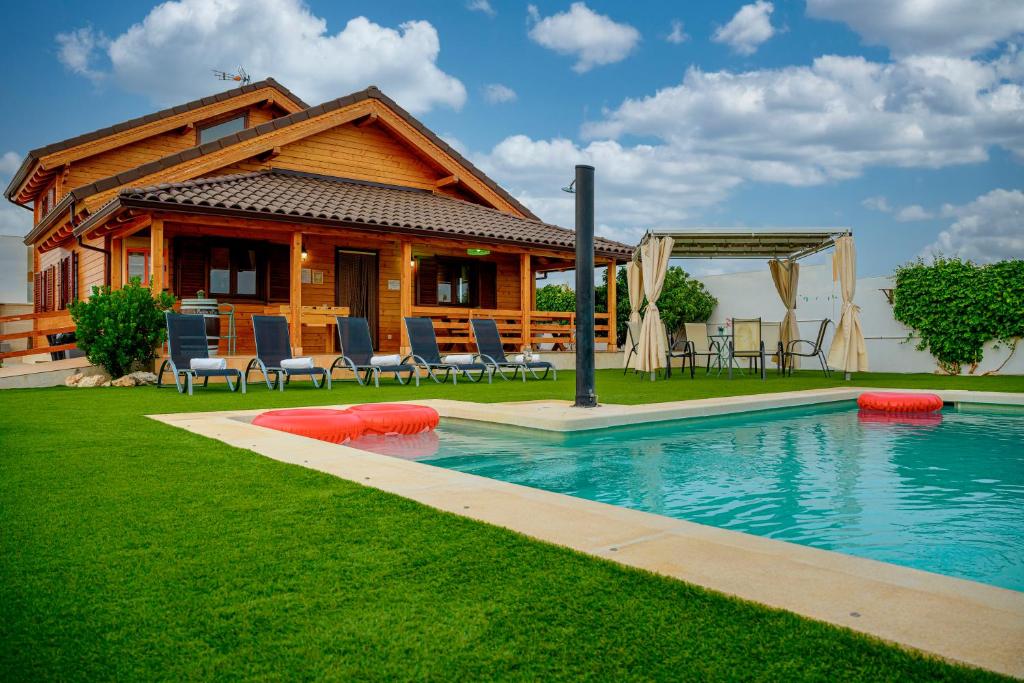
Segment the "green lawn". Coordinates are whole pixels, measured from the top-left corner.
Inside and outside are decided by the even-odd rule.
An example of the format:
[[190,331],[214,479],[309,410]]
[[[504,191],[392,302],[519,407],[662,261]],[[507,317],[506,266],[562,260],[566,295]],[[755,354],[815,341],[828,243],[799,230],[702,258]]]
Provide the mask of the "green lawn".
[[[330,393],[298,385],[279,395],[256,385],[245,398],[216,387],[190,398],[152,388],[0,391],[0,677],[4,680],[77,679],[385,679],[816,679],[820,680],[987,679],[989,675],[914,655],[852,633],[584,556],[323,474],[265,459],[143,418],[146,413],[338,403],[420,397],[448,397],[482,401],[572,397],[575,377],[565,372],[557,383],[361,388],[341,383]],[[598,374],[601,401],[633,403],[841,385],[808,372],[790,379],[679,378],[655,384],[610,370]],[[860,385],[960,388],[1024,392],[1024,378],[952,378],[871,375],[854,380]]]

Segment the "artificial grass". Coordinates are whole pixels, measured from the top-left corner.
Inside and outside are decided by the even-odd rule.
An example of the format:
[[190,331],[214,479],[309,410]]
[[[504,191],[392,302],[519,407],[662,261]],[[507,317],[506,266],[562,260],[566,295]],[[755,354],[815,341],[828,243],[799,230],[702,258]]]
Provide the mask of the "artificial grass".
[[[141,417],[149,413],[355,402],[432,396],[487,401],[572,397],[574,376],[565,372],[557,383],[362,388],[345,384],[328,393],[298,385],[281,394],[255,386],[245,398],[216,386],[191,398],[152,388],[0,391],[0,678],[13,679],[176,679],[197,678],[334,679],[703,679],[981,680],[996,677],[913,654],[853,633],[584,556],[323,474],[269,460]],[[612,370],[598,373],[601,401],[634,403],[839,385],[806,372],[783,380],[680,378],[654,384]],[[949,387],[1024,392],[1024,378],[948,378],[874,375],[855,379],[861,385]]]

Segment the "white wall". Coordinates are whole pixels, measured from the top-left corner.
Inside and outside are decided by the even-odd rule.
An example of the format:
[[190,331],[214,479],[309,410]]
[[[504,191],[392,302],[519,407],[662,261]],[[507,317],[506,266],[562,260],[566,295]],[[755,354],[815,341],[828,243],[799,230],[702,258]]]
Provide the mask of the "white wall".
[[[854,302],[861,307],[861,317],[871,371],[930,373],[938,367],[929,353],[915,350],[915,341],[905,343],[909,330],[893,318],[891,307],[881,289],[893,288],[892,277],[858,278]],[[711,324],[722,323],[728,318],[760,317],[765,321],[781,321],[785,311],[770,275],[766,262],[760,270],[701,277],[701,281],[720,302],[710,320]],[[842,304],[838,281],[833,283],[831,265],[803,265],[800,271],[797,305],[797,315],[802,339],[813,339],[823,317],[838,323]],[[984,360],[974,374],[979,374],[997,368],[1006,358],[1008,349],[997,349],[990,343],[984,348]],[[1024,341],[1016,352],[1000,373],[1005,374],[1024,374]],[[826,341],[826,353],[835,327],[830,326]],[[809,359],[801,367],[812,368],[816,363]]]
[[28,273],[30,269],[30,248],[24,245],[21,237],[0,235],[0,304],[22,304],[30,302],[30,284],[28,280]]

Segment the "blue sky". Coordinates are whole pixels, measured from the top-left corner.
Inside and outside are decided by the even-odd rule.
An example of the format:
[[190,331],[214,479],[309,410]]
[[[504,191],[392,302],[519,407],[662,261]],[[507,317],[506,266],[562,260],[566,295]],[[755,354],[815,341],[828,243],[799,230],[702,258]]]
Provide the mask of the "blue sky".
[[[224,88],[208,70],[243,65],[257,78],[272,75],[313,103],[376,83],[548,220],[572,226],[572,198],[560,192],[577,162],[594,163],[598,176],[598,220],[602,234],[634,243],[647,227],[728,226],[850,226],[857,238],[861,274],[883,274],[907,260],[937,249],[983,261],[1024,256],[1024,90],[1024,4],[1016,0],[920,0],[917,13],[887,0],[727,3],[503,2],[489,1],[353,3],[286,0],[185,0],[166,3],[23,3],[8,7],[1,49],[9,70],[3,82],[0,172],[8,177],[26,150]],[[22,233],[27,212],[6,206],[0,214],[0,233]],[[695,263],[697,273],[736,268],[743,264]]]

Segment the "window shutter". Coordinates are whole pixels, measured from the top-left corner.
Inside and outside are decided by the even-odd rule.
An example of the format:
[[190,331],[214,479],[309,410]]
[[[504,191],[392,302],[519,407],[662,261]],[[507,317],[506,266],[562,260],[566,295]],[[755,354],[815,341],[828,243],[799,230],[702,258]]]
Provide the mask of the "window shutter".
[[430,258],[422,258],[418,260],[416,279],[417,299],[418,305],[429,306],[436,306],[438,303],[437,291],[438,271],[438,265],[436,259]]
[[42,311],[43,301],[42,273],[37,272],[33,274],[33,309],[34,313],[38,313]]
[[59,262],[58,281],[58,292],[57,296],[58,302],[57,308],[61,310],[65,309],[70,301],[71,260],[70,256],[61,259]]
[[46,271],[47,288],[46,305],[46,311],[52,311],[56,310],[56,266],[51,265]]
[[289,245],[274,244],[269,247],[267,255],[267,266],[268,270],[267,281],[267,292],[268,302],[288,302],[290,298],[290,249]]
[[483,261],[477,264],[478,307],[486,309],[497,309],[497,264],[493,262]]
[[71,254],[71,300],[75,301],[79,300],[79,253],[76,251]]
[[206,277],[207,253],[207,245],[201,240],[180,238],[175,240],[174,246],[175,264],[175,295],[181,298],[190,298],[195,297],[198,290],[207,290]]

